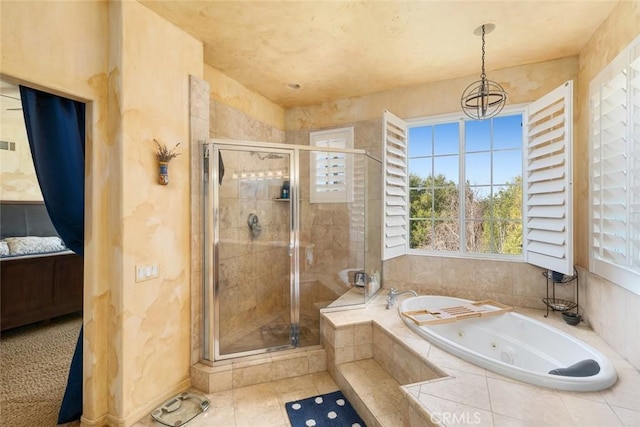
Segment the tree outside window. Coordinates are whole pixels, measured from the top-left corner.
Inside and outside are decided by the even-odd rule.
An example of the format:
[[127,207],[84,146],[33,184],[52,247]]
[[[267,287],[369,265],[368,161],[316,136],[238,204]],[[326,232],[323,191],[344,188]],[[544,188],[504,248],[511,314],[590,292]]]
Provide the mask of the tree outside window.
[[410,248],[416,250],[489,254],[520,255],[522,251],[522,114],[516,114],[479,122],[462,120],[412,126],[409,131]]

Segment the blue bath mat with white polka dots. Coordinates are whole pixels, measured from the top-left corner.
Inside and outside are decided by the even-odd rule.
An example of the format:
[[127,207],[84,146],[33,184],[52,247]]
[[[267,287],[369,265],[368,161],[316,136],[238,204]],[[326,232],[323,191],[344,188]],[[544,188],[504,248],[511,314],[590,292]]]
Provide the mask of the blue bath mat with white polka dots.
[[330,393],[316,396],[297,401],[287,402],[285,407],[291,423],[292,427],[322,427],[326,426],[337,427],[366,427],[365,423],[361,419],[347,400],[341,391],[337,391]]

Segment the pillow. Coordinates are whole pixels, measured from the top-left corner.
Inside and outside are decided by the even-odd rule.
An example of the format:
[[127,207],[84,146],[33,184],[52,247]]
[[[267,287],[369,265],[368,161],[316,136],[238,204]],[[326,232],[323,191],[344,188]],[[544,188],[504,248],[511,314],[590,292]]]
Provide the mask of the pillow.
[[0,241],[0,256],[7,256],[10,254],[9,249],[7,242],[4,241]]
[[62,251],[66,249],[64,244],[59,237],[47,237],[28,236],[24,237],[16,237],[6,238],[5,241],[8,245],[10,255],[17,255],[34,254],[52,252]]

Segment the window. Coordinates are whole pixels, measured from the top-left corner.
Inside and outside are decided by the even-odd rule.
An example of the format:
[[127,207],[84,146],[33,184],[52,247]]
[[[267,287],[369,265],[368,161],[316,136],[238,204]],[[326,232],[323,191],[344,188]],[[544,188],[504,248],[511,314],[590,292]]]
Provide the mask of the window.
[[522,112],[481,121],[463,120],[462,116],[443,121],[413,123],[408,126],[408,137],[410,224],[410,249],[433,251],[521,255],[522,249]]
[[460,256],[485,256],[523,259],[527,262],[565,274],[573,274],[571,168],[572,122],[572,82],[568,81],[519,112],[513,111],[485,121],[469,121],[460,116],[446,120],[436,119],[413,121],[410,125],[386,110],[383,120],[383,165],[385,169],[383,227],[383,259],[389,259],[402,254],[435,252]]
[[[326,150],[328,151],[315,151],[311,153],[310,162],[310,203],[344,203],[353,201],[352,179],[353,175],[353,156],[340,152]],[[353,148],[353,128],[343,128],[325,131],[310,132],[310,145],[318,147],[333,149],[348,149]]]
[[590,195],[591,271],[640,295],[638,280],[640,273],[640,47],[640,36],[618,55],[590,84],[589,92],[590,106]]

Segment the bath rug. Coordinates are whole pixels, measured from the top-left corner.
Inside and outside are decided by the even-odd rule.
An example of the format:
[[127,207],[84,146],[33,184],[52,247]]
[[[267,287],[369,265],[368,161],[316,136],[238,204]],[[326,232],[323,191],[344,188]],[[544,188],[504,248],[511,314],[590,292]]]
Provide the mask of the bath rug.
[[347,400],[341,391],[338,391],[286,403],[285,407],[291,423],[292,427],[322,427],[326,426],[337,427],[366,427],[365,423],[361,419]]

